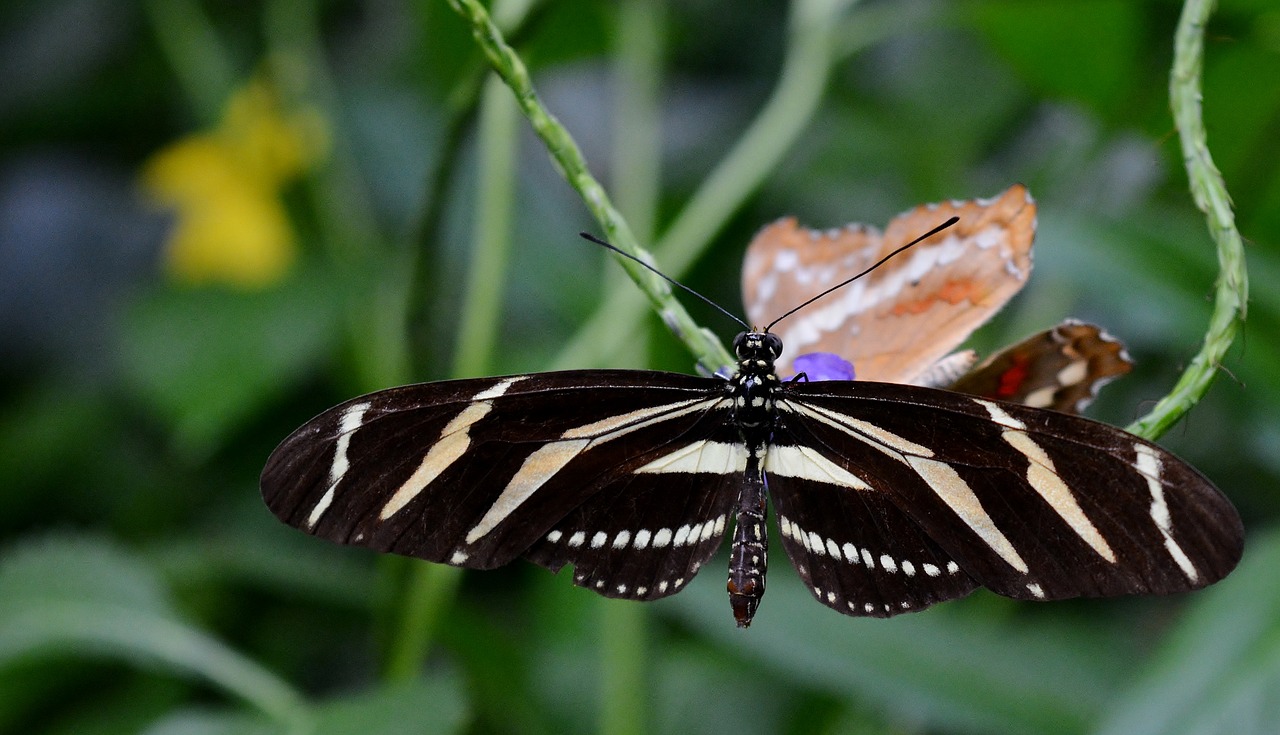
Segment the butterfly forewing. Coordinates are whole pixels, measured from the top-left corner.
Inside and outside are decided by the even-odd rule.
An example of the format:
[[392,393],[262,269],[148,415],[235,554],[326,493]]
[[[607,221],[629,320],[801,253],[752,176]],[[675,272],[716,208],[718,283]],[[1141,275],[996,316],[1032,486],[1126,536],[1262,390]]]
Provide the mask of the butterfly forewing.
[[781,219],[760,231],[750,245],[743,269],[743,295],[750,318],[763,322],[865,268],[944,217],[960,216],[957,225],[921,243],[842,291],[789,318],[778,330],[792,355],[778,362],[785,375],[794,370],[792,358],[808,353],[831,353],[851,361],[858,379],[938,387],[1067,412],[1081,412],[1103,384],[1131,369],[1122,345],[1097,327],[1070,320],[1003,350],[973,369],[976,356],[972,351],[952,353],[974,329],[988,320],[1023,286],[1031,270],[1036,207],[1025,188],[1015,185],[994,199],[945,202],[920,206],[894,219],[884,233],[859,224],[822,232],[800,227],[794,218]]
[[789,353],[777,363],[782,374],[791,373],[791,359],[809,352],[835,353],[853,362],[860,380],[909,383],[954,349],[1022,287],[1031,272],[1036,207],[1025,187],[1017,184],[993,199],[946,202],[920,206],[893,219],[883,233],[860,224],[822,232],[802,227],[791,217],[765,227],[749,245],[743,268],[742,288],[748,316],[755,323],[765,323],[819,292],[855,274],[950,216],[960,216],[959,223],[919,244],[863,278],[792,317],[776,328]]
[[[677,508],[643,507],[647,500],[671,501],[674,488],[696,484],[696,472],[666,486],[661,481],[674,476],[641,470],[694,443],[724,434],[727,422],[721,381],[684,375],[633,371],[578,371],[421,384],[386,390],[350,401],[321,414],[284,441],[270,457],[261,479],[264,498],[273,512],[287,523],[333,541],[475,568],[498,567],[529,551],[535,561],[557,569],[567,561],[585,563],[585,552],[619,545],[619,532],[645,530],[643,524],[663,522],[673,535],[668,544],[648,546],[650,561],[626,561],[659,570],[689,568],[714,552],[715,534],[676,546],[674,535],[687,520],[680,514],[690,509],[720,513],[728,502],[702,485]],[[592,553],[588,564],[601,579],[612,567],[607,555]],[[559,552],[546,544],[549,533],[561,531]]]
[[1114,428],[1087,419],[941,391],[885,384],[828,382],[788,384],[787,397],[779,403],[782,426],[803,426],[829,459],[868,487],[849,491],[874,494],[877,502],[892,502],[971,578],[999,593],[1016,598],[1040,599],[1144,593],[1163,594],[1199,588],[1218,580],[1235,566],[1242,549],[1242,531],[1236,510],[1204,477],[1163,449]]

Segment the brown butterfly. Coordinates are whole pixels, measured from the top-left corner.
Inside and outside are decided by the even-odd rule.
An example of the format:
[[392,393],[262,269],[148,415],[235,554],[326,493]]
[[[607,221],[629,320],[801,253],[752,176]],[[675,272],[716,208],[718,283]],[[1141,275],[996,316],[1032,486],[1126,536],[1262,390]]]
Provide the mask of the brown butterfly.
[[[1103,384],[1130,371],[1132,365],[1121,343],[1096,326],[1072,320],[1031,336],[976,365],[974,351],[953,352],[976,328],[991,318],[1025,283],[1031,272],[1037,207],[1024,185],[1014,185],[995,198],[922,205],[893,219],[883,233],[859,223],[823,232],[802,227],[790,216],[761,229],[749,246],[744,263],[742,288],[749,321],[759,324],[867,267],[938,222],[955,215],[961,218],[955,226],[925,241],[832,296],[797,315],[775,330],[794,356],[829,352],[852,361],[858,380],[924,385],[1069,412],[1082,411]],[[783,357],[778,363],[779,372],[795,372],[795,358]]]

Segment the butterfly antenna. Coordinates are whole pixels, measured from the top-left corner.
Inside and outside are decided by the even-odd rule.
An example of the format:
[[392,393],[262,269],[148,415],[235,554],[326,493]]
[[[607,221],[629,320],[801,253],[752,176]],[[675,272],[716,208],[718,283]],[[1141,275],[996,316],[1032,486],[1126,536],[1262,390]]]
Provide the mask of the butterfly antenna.
[[956,223],[960,217],[954,216],[943,223],[912,241],[896,249],[863,271],[852,277],[825,290],[794,307],[777,318],[765,328],[766,332],[770,331],[774,325],[803,308],[869,273],[900,253],[929,238]]
[[751,327],[742,320],[713,301],[687,286],[664,274],[651,265],[636,257],[586,232],[579,232],[581,237],[633,261],[675,286],[698,298],[750,331]]

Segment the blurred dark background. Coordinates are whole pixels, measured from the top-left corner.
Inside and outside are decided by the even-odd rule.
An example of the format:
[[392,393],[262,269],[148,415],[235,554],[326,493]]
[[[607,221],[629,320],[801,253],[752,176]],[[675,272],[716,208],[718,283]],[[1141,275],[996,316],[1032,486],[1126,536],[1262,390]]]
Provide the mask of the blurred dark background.
[[[1247,321],[1211,393],[1161,441],[1209,476],[1240,508],[1250,536],[1242,569],[1212,590],[1180,597],[1027,605],[985,593],[891,622],[846,619],[813,602],[780,558],[755,627],[734,631],[717,570],[679,596],[643,607],[605,601],[529,564],[446,581],[420,677],[387,676],[418,571],[363,551],[337,548],[280,525],[261,504],[256,477],[274,444],[316,412],[359,393],[405,382],[563,367],[627,366],[692,371],[691,356],[634,297],[615,265],[575,234],[599,228],[504,96],[484,92],[485,66],[464,22],[441,0],[235,2],[51,0],[0,6],[0,732],[276,732],[314,722],[320,732],[719,732],[1274,732],[1280,722],[1280,585],[1274,578],[1280,461],[1280,300],[1273,285],[1280,274],[1280,11],[1271,0],[1223,0],[1206,33],[1204,100],[1209,145],[1231,193],[1254,284]],[[1040,203],[1035,275],[1026,289],[972,343],[985,352],[1071,315],[1102,324],[1128,344],[1136,372],[1106,388],[1090,414],[1124,426],[1166,393],[1198,348],[1208,322],[1217,267],[1212,242],[1189,193],[1166,91],[1180,3],[1164,0],[683,2],[511,2],[495,10],[548,106],[580,144],[591,167],[671,274],[736,312],[741,253],[757,228],[787,213],[814,227],[879,224],[921,202],[989,196],[1022,181]],[[692,314],[727,339],[735,327],[695,302]]]

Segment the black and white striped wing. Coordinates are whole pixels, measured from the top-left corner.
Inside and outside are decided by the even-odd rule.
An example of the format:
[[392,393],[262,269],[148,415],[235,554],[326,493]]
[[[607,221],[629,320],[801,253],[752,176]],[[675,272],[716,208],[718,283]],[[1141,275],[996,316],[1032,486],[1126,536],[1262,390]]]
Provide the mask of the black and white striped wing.
[[684,375],[634,371],[574,371],[410,385],[366,395],[330,409],[296,431],[273,452],[260,479],[266,505],[284,522],[332,541],[472,568],[496,568],[522,555],[557,572],[565,563],[575,564],[575,583],[611,597],[651,599],[677,592],[719,547],[741,480],[746,457],[730,421],[722,381]]
[[862,481],[834,463],[815,471],[814,457],[803,457],[809,469],[786,466],[792,462],[770,455],[767,461],[768,483],[787,555],[817,600],[847,615],[884,617],[911,612],[970,593],[979,584],[956,565],[955,561],[885,494],[855,489]]
[[1243,533],[1238,514],[1220,492],[1194,469],[1160,447],[1112,427],[1080,417],[942,391],[879,383],[788,383],[780,401],[776,446],[793,445],[821,459],[785,467],[787,457],[768,456],[766,467],[787,550],[820,601],[846,614],[879,616],[908,611],[967,592],[975,582],[1012,598],[1041,600],[1128,594],[1165,594],[1201,588],[1225,576],[1241,557]]
[[853,469],[840,457],[845,445],[825,446],[800,422],[789,422],[786,431],[777,431],[765,463],[766,480],[776,513],[784,549],[813,595],[822,603],[848,615],[883,617],[919,610],[941,601],[962,597],[978,585],[898,504],[893,496],[882,490],[887,483],[871,479],[866,465]]

